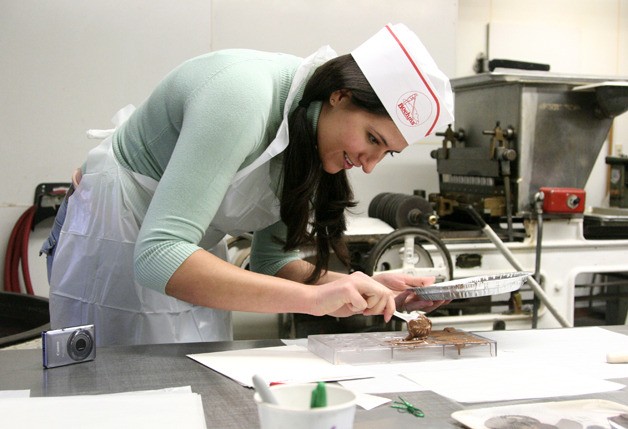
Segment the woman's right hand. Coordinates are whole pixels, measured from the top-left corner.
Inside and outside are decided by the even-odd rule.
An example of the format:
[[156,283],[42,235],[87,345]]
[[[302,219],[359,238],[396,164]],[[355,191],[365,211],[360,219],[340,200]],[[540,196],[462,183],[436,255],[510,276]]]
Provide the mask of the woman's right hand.
[[386,322],[390,320],[396,308],[393,291],[361,272],[355,272],[331,282],[311,287],[314,296],[311,314],[316,315],[330,315],[338,317],[346,317],[356,314],[362,314],[366,316],[383,314]]

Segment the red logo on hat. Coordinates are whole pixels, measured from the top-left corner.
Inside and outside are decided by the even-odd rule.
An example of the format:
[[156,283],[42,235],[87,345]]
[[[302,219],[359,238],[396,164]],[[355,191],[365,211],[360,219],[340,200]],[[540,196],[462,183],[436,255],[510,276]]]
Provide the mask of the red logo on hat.
[[406,125],[413,127],[421,125],[427,121],[432,115],[433,107],[429,97],[423,93],[415,91],[406,93],[400,97],[397,103],[397,116]]

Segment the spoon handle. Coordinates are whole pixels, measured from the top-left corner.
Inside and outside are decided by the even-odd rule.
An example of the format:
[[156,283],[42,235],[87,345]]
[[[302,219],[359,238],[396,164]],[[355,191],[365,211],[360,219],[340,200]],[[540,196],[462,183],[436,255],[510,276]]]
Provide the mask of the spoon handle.
[[258,393],[263,401],[264,402],[277,405],[278,401],[270,389],[267,383],[258,375],[254,375],[252,379],[255,388]]
[[393,315],[407,322],[412,319],[415,318],[410,314],[406,313],[402,313],[398,311],[395,311]]
[[412,313],[403,313],[398,311],[394,311],[393,315],[407,322],[409,322],[409,321],[417,318],[417,314],[422,315],[420,314],[424,315],[426,313],[421,311],[416,311]]

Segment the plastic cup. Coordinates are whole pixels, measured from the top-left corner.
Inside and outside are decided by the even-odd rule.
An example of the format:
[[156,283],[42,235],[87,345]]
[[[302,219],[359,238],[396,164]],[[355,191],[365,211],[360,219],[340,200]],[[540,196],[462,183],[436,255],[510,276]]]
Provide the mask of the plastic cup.
[[288,384],[272,386],[270,388],[277,399],[277,405],[262,402],[258,393],[254,394],[254,399],[257,403],[261,429],[352,429],[354,421],[356,397],[354,393],[338,385],[326,384],[327,406],[319,408],[310,408],[311,393],[316,387],[315,382],[305,384]]

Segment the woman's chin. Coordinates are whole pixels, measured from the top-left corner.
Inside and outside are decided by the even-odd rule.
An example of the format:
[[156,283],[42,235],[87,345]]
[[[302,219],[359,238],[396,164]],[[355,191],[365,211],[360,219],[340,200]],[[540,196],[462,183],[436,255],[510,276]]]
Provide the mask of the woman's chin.
[[325,172],[329,174],[336,174],[345,169],[336,165],[330,165],[323,163],[322,167]]

